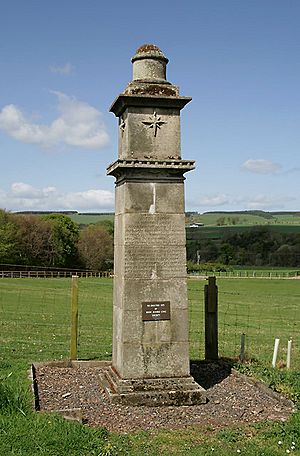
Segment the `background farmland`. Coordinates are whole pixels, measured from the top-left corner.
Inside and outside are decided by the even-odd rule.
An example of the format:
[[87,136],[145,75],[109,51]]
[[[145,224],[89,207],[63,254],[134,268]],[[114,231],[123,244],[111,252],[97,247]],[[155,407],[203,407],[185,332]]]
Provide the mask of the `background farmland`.
[[[190,212],[186,213],[186,221],[187,225],[194,223],[202,223],[205,227],[222,226],[244,226],[242,227],[257,225],[278,225],[282,227],[288,225],[298,226],[298,231],[300,231],[300,212],[274,212],[254,211],[221,212],[208,212],[201,214],[197,212]],[[105,220],[113,221],[114,217],[114,213],[80,213],[76,211],[67,211],[63,212],[70,217],[75,222],[82,225],[101,222]],[[36,211],[34,212],[26,211],[21,213],[24,214],[33,213],[36,215],[45,215],[45,213]]]

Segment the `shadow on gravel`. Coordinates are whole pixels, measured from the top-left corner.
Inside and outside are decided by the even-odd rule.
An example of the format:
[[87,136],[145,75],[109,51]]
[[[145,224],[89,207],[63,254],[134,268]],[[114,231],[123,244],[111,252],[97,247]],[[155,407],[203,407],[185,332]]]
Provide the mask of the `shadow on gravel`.
[[221,382],[230,375],[235,361],[225,358],[227,359],[222,359],[222,358],[217,361],[193,360],[190,361],[190,371],[196,382],[200,385],[205,389],[208,389]]

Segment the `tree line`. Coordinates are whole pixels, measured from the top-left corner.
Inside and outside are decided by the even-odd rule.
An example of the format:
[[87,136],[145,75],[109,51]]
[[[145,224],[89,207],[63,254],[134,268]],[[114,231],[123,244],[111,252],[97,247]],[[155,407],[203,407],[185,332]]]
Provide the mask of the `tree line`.
[[[42,216],[26,214],[14,214],[0,209],[0,263],[48,267],[81,268],[99,271],[107,270],[113,268],[113,222],[107,220],[81,228],[66,215],[61,213],[46,214]],[[265,226],[256,226],[248,230],[227,235],[222,239],[213,240],[205,239],[187,239],[187,259],[194,263],[206,263],[213,262],[225,265],[258,266],[271,266],[300,267],[300,233],[288,233],[276,232]]]
[[188,260],[196,263],[217,262],[226,265],[288,267],[300,267],[300,233],[285,233],[272,231],[269,227],[261,226],[256,226],[252,228],[239,233],[229,234],[222,239],[214,240],[203,239],[187,241],[187,254]]
[[47,214],[42,216],[14,214],[0,209],[0,263],[49,267],[80,268],[102,271],[112,268],[113,260],[113,223],[108,220],[94,225],[89,225],[80,230],[77,224],[69,217],[60,213]]

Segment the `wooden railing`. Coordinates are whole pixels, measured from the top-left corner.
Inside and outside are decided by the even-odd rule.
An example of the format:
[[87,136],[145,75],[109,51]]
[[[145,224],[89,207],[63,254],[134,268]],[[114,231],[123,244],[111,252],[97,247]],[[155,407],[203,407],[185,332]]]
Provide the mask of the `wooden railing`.
[[108,271],[97,272],[91,271],[54,271],[49,270],[37,271],[0,271],[0,279],[3,278],[71,278],[72,276],[76,276],[86,278],[90,277],[105,278],[112,277],[112,272]]

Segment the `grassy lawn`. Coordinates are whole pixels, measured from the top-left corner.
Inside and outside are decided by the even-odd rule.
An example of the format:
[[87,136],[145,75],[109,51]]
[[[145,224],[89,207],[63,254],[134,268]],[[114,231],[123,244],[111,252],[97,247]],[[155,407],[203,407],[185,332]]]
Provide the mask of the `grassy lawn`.
[[[54,415],[38,414],[32,412],[26,372],[30,362],[57,359],[66,359],[69,355],[70,287],[71,279],[0,279],[0,430],[0,454],[7,455],[137,455],[204,455],[217,454],[225,456],[235,454],[256,455],[284,455],[288,449],[294,454],[300,454],[300,412],[296,413],[287,423],[269,423],[217,430],[211,428],[176,431],[164,431],[142,432],[120,435],[109,433],[103,429],[91,429],[77,424],[69,423]],[[241,333],[246,333],[246,352],[252,362],[238,367],[244,372],[263,379],[277,389],[300,403],[300,311],[300,289],[298,280],[230,279],[218,279],[219,295],[219,347],[221,356],[238,357]],[[80,279],[79,292],[79,358],[111,359],[112,309],[112,279]],[[189,280],[190,326],[190,339],[191,359],[203,358],[203,293],[204,281]],[[275,336],[280,338],[279,360],[285,361],[288,338],[293,337],[292,371],[270,368]],[[290,449],[294,441],[295,449]]]
[[241,213],[227,212],[216,213],[208,213],[193,215],[191,217],[191,221],[196,222],[204,223],[205,226],[215,226],[222,221],[222,225],[232,225],[232,221],[237,225],[242,225],[246,226],[255,225],[264,225],[291,224],[300,225],[300,217],[299,213],[292,214],[288,213],[277,214],[265,213],[261,213],[261,215],[250,213],[245,212]]

